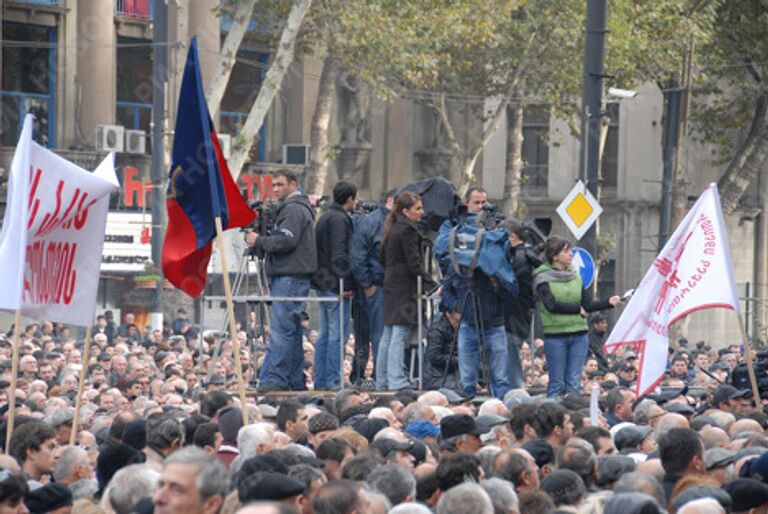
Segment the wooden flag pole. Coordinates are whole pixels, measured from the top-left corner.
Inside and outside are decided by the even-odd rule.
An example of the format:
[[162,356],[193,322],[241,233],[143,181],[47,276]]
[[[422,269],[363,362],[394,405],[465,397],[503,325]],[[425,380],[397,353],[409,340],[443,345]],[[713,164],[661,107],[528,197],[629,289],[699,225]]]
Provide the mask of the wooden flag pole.
[[227,263],[223,239],[223,231],[221,217],[215,216],[215,222],[217,237],[222,269],[222,274],[229,324],[230,338],[232,343],[235,362],[235,368],[238,385],[241,408],[241,412],[244,426],[249,424],[248,415],[248,407],[246,399],[245,388],[240,353],[240,346],[236,331],[233,303]]
[[740,312],[738,315],[739,326],[743,342],[744,342],[744,356],[746,361],[748,373],[752,387],[756,407],[760,410],[761,400],[753,365],[753,359],[749,340],[746,335],[745,325],[743,316]]
[[16,309],[14,321],[14,332],[12,340],[12,365],[10,391],[10,395],[8,399],[8,407],[7,429],[5,445],[5,450],[6,454],[10,454],[10,448],[11,436],[14,428],[16,395],[17,379],[19,363],[19,354],[21,322],[21,309]]
[[74,446],[76,442],[79,422],[80,412],[82,405],[82,400],[90,355],[90,347],[92,339],[92,328],[90,325],[87,329],[86,334],[81,362],[82,363],[79,375],[79,380],[73,421],[69,444]]

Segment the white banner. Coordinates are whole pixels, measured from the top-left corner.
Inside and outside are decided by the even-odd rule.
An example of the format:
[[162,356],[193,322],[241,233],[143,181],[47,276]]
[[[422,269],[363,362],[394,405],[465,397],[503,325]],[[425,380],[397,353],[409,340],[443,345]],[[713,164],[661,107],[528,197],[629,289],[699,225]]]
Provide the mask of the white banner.
[[717,307],[732,309],[739,314],[740,308],[717,188],[713,183],[701,196],[666,244],[641,282],[605,343],[605,352],[612,353],[622,346],[633,345],[639,361],[637,395],[647,394],[662,380],[666,371],[669,325],[695,311]]
[[114,154],[108,155],[92,174],[30,140],[33,117],[27,116],[11,169],[9,189],[9,200],[0,237],[0,269],[5,270],[0,279],[0,308],[10,310],[21,308],[25,316],[85,326],[92,324],[98,287],[101,258],[110,193],[119,186],[114,168]]

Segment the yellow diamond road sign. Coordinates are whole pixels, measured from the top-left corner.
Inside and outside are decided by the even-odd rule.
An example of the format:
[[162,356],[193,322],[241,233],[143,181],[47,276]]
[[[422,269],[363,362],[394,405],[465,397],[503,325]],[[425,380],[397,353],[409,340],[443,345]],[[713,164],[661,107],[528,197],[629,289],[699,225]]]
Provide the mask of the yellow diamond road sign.
[[602,212],[602,208],[597,201],[587,189],[583,182],[579,181],[575,185],[558,207],[557,212],[566,225],[577,239],[581,239],[597,219]]

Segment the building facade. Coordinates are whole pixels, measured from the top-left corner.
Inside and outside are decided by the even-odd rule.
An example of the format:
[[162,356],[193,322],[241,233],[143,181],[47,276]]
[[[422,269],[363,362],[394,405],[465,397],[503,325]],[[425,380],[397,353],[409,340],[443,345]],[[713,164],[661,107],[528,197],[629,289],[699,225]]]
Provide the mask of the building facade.
[[[229,21],[213,14],[219,0],[169,0],[169,39],[167,45],[153,44],[153,0],[0,0],[2,55],[0,139],[0,168],[7,172],[24,113],[33,112],[38,118],[35,136],[38,142],[91,170],[110,148],[118,151],[118,174],[123,188],[113,199],[102,270],[102,290],[99,297],[100,309],[124,307],[143,314],[150,294],[137,288],[131,277],[142,272],[151,257],[148,236],[151,226],[148,189],[151,165],[152,60],[155,52],[168,52],[166,152],[170,145],[181,75],[190,36],[198,36],[204,83],[209,83]],[[662,165],[661,152],[663,97],[656,85],[639,88],[637,97],[608,103],[606,110],[608,125],[602,167],[600,238],[603,248],[599,292],[620,293],[637,285],[657,252]],[[329,138],[336,150],[327,184],[342,176],[356,181],[366,199],[378,199],[383,190],[434,175],[455,176],[455,163],[434,112],[418,101],[405,98],[388,103],[374,97],[367,87],[342,70],[338,82]],[[308,58],[293,63],[261,130],[248,167],[238,181],[249,199],[267,199],[271,194],[269,169],[286,162],[304,165],[321,72],[321,62]],[[530,102],[525,105],[523,156],[525,163],[522,201],[527,216],[551,216],[555,221],[554,234],[569,235],[553,210],[573,185],[578,175],[579,143],[562,120],[555,118],[547,107]],[[766,278],[756,263],[765,226],[761,216],[765,194],[754,187],[741,210],[727,220],[737,282],[745,297],[765,297]],[[248,35],[241,47],[220,111],[215,114],[219,135],[236,135],[255,98],[269,63],[268,51]],[[504,120],[476,164],[476,176],[495,202],[503,198],[508,123]],[[719,345],[740,340],[733,313],[715,311],[691,316],[687,327],[690,339],[705,339]],[[689,170],[689,194],[696,197],[721,171],[710,164],[708,149],[691,140],[684,143],[679,162]],[[451,116],[459,130],[457,136],[465,145],[477,140],[481,128],[470,112],[473,105],[458,102],[452,104]],[[766,320],[760,301],[746,301],[752,336],[761,336]],[[223,311],[210,303],[211,319],[218,325]],[[168,305],[189,302],[169,290]],[[238,234],[229,237],[236,257]],[[220,270],[214,257],[213,271]]]

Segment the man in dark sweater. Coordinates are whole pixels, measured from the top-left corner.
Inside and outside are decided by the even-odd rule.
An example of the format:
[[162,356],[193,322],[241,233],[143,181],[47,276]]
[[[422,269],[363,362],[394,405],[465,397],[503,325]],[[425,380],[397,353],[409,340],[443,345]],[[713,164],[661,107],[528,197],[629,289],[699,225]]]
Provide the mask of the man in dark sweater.
[[[270,291],[273,296],[292,297],[306,297],[309,293],[310,279],[317,270],[317,259],[314,222],[315,214],[307,196],[299,190],[297,178],[291,171],[282,170],[275,173],[273,179],[273,190],[280,203],[276,210],[270,233],[263,236],[254,231],[247,232],[245,238],[248,245],[253,247],[255,252],[265,256],[267,274],[270,279]],[[302,345],[301,314],[304,310],[304,302],[273,302],[270,326],[271,336],[266,355],[259,377],[261,390],[305,390],[303,371],[304,359]]]
[[352,222],[349,214],[355,207],[357,190],[355,185],[348,181],[343,180],[336,183],[333,190],[333,202],[320,218],[315,229],[317,246],[318,268],[311,281],[318,297],[335,298],[339,297],[339,280],[343,279],[345,298],[343,302],[323,302],[319,304],[320,329],[315,349],[315,390],[340,389],[343,384],[340,368],[342,340],[345,344],[349,333],[350,309],[350,300],[353,288],[353,279],[350,266],[349,253],[352,237]]

